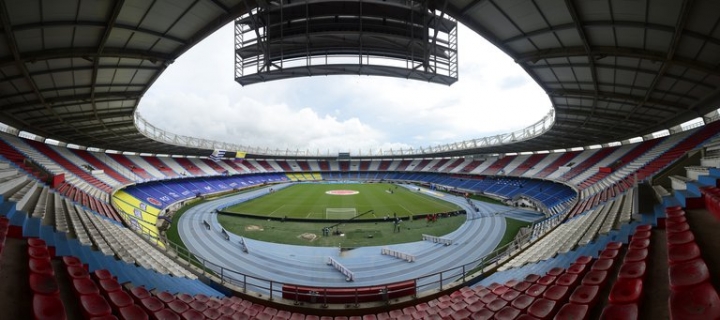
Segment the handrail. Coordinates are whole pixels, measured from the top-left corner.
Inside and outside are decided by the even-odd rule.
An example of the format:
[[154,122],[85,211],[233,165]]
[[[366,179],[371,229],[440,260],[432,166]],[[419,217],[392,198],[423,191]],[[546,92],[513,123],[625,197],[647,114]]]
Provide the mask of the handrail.
[[[167,251],[171,252],[168,256],[180,264],[214,282],[242,293],[251,294],[257,297],[264,297],[270,301],[282,298],[284,285],[304,287],[302,285],[276,281],[250,275],[218,265],[199,255],[193,253],[183,246],[168,240],[150,236],[146,234],[140,236],[162,251]],[[532,238],[533,233],[529,232],[494,250],[483,257],[468,263],[404,281],[414,281],[416,292],[415,297],[436,293],[450,288],[470,284],[479,275],[496,268],[498,263],[526,248],[541,237]],[[328,295],[323,296],[316,293],[303,293],[297,292],[294,299],[296,303],[309,300],[327,305]],[[340,287],[353,291],[347,296],[355,301],[362,301],[365,297],[360,289],[365,287]],[[373,285],[372,287],[384,287],[387,292],[386,296],[392,296],[393,292],[390,288],[392,284]],[[165,248],[161,248],[156,245],[158,241],[165,244]],[[546,233],[550,231],[554,228],[546,228]],[[533,228],[536,222],[528,228]],[[559,222],[563,219],[555,219]]]
[[[543,118],[528,127],[508,133],[487,137],[434,146],[404,149],[375,150],[369,149],[366,154],[359,150],[355,156],[411,156],[426,155],[430,156],[437,153],[466,150],[505,145],[532,139],[545,133],[553,126],[555,119],[555,112],[552,108]],[[134,115],[136,127],[140,133],[151,139],[164,143],[178,146],[211,150],[217,149],[242,151],[250,154],[272,156],[301,157],[335,156],[338,154],[330,154],[329,150],[324,153],[307,150],[275,149],[247,146],[201,138],[197,138],[176,134],[157,127],[147,121],[137,110]]]

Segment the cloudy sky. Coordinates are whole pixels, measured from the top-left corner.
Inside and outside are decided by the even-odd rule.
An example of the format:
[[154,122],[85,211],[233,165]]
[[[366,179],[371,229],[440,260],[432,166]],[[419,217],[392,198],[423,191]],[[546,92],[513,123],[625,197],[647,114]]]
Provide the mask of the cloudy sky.
[[233,26],[228,24],[180,57],[164,73],[142,99],[138,111],[151,123],[170,132],[255,147],[327,152],[348,151],[352,152],[425,147],[506,133],[528,126],[543,117],[550,109],[550,100],[526,73],[507,56],[476,34],[462,26],[459,31],[459,81],[450,86],[394,78],[359,76],[318,76],[262,83],[243,87],[234,81]]

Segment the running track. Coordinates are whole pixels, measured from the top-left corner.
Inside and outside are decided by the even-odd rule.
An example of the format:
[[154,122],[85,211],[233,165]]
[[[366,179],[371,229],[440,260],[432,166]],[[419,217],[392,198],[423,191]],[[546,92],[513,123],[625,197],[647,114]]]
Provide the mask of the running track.
[[[270,243],[244,238],[249,253],[242,253],[239,243],[240,237],[230,233],[230,242],[224,239],[214,210],[224,204],[245,200],[268,192],[265,188],[204,203],[190,209],[179,219],[178,226],[180,237],[191,252],[219,266],[261,279],[269,279],[276,282],[301,285],[331,287],[345,287],[379,285],[417,278],[478,260],[492,251],[499,243],[505,231],[506,226],[504,217],[495,213],[507,211],[509,208],[481,202],[474,202],[481,212],[469,214],[466,222],[453,232],[443,237],[453,239],[453,244],[449,246],[424,241],[384,246],[366,247],[341,252],[335,247],[310,247]],[[328,257],[332,257],[355,274],[354,282],[345,282],[345,276],[326,263]],[[393,257],[381,255],[381,247],[388,248],[416,256],[416,261],[411,263]],[[248,289],[258,292],[266,292],[267,282],[246,278]],[[468,212],[472,211],[464,198],[446,195],[442,199],[460,206]],[[419,291],[425,291],[438,286],[427,282],[438,281],[437,277],[419,281]],[[211,231],[202,226],[203,219],[212,225]],[[449,279],[456,274],[443,274],[444,279]],[[243,276],[232,276],[241,281]],[[283,185],[273,185],[276,190]],[[224,276],[230,276],[225,269]]]

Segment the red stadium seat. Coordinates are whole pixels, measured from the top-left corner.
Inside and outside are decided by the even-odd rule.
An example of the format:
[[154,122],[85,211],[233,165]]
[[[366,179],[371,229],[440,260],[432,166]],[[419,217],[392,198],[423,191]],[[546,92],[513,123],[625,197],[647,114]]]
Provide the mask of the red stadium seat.
[[629,245],[629,249],[641,249],[648,248],[650,243],[649,237],[648,239],[635,239],[631,241]]
[[129,306],[134,304],[134,301],[130,295],[123,291],[114,291],[116,292],[111,292],[107,294],[108,301],[114,310],[117,310],[121,308]]
[[646,239],[650,239],[651,235],[651,231],[636,231],[632,236],[632,240],[639,240]]
[[99,293],[99,290],[93,281],[88,277],[86,278],[78,278],[73,280],[73,287],[77,295],[94,295]]
[[475,302],[466,306],[466,309],[472,313],[473,313],[482,309],[485,307],[485,303],[483,303],[483,302],[479,300]]
[[700,258],[700,249],[694,241],[691,241],[686,243],[668,246],[668,261],[670,265]]
[[59,290],[57,282],[54,276],[42,273],[31,273],[29,278],[29,282],[31,290],[36,294],[53,295],[59,295]]
[[535,283],[541,285],[545,285],[545,286],[553,284],[557,278],[557,276],[546,275],[542,277]]
[[[220,317],[221,315],[220,311],[218,309],[212,308],[207,308],[203,313],[203,314],[206,318],[207,319],[214,320]],[[266,314],[268,313],[263,313]]]
[[508,302],[505,300],[499,298],[494,300],[486,305],[486,308],[491,311],[496,312],[508,305]]
[[66,313],[65,308],[62,302],[58,296],[54,296],[39,294],[34,294],[32,303],[33,313],[33,317],[36,319],[59,320],[66,320]]
[[645,261],[647,258],[649,251],[646,247],[642,249],[628,249],[625,256],[623,261],[626,262],[632,262]]
[[182,320],[200,320],[205,319],[204,315],[200,312],[193,309],[190,309],[180,315]]
[[580,278],[577,274],[571,273],[567,273],[558,277],[556,281],[555,280],[555,284],[563,286],[573,286],[577,284],[580,279]]
[[687,220],[686,216],[682,215],[683,216],[677,216],[667,217],[665,221],[671,224],[676,224],[680,223],[687,222]]
[[471,319],[478,320],[488,320],[493,319],[495,313],[487,309],[483,309],[481,310],[476,312],[471,315]]
[[529,306],[526,313],[539,319],[550,319],[554,313],[557,306],[556,301],[540,298],[535,301],[534,303]]
[[569,298],[569,302],[575,304],[589,305],[590,307],[594,306],[597,301],[600,288],[599,286],[580,285],[572,293]]
[[524,293],[532,297],[538,297],[542,295],[544,293],[548,286],[539,284],[536,284],[527,289]]
[[167,292],[163,291],[156,294],[156,298],[167,304],[168,303],[174,300],[175,300],[175,296]]
[[605,250],[618,250],[622,247],[623,243],[618,241],[619,242],[610,242],[605,246]]
[[496,320],[511,320],[516,319],[516,318],[521,312],[521,311],[510,306],[506,306],[495,314],[494,316]]
[[523,311],[527,309],[535,300],[535,298],[531,296],[525,294],[521,294],[521,295],[511,302],[511,306],[519,310]]
[[99,317],[103,316],[110,315],[112,311],[108,303],[103,297],[98,294],[88,294],[80,296],[80,304],[82,308],[84,315],[88,318],[95,317]]
[[588,270],[588,268],[586,264],[581,264],[575,263],[568,267],[566,273],[571,274],[575,274],[581,276]]
[[564,273],[565,271],[563,268],[555,267],[551,269],[545,274],[552,276],[554,276],[556,277]]
[[154,297],[148,297],[146,298],[141,300],[139,305],[143,307],[143,308],[147,313],[152,314],[164,308],[164,304],[161,301]]
[[104,269],[98,269],[93,272],[93,275],[96,280],[114,279],[115,278],[108,270]]
[[591,285],[604,286],[607,280],[608,271],[596,270],[591,270],[584,276],[582,281],[581,282],[582,285]]
[[[469,318],[471,314],[468,310],[464,309],[459,309],[461,310],[455,310],[451,315],[452,319],[457,320],[464,320]],[[412,320],[413,318],[412,316],[408,315],[402,315],[398,317],[397,316],[396,320]],[[337,317],[334,318],[337,319]]]
[[66,269],[68,275],[71,279],[88,278],[89,278],[89,274],[85,268],[80,266],[68,266]]
[[45,259],[28,259],[28,265],[31,273],[37,273],[46,274],[54,277],[54,270],[50,261]]
[[194,298],[190,295],[183,293],[177,295],[177,299],[184,302],[188,304],[193,301],[194,301]]
[[168,308],[170,309],[174,312],[178,314],[182,314],[190,308],[187,304],[179,300],[173,300],[167,304]]
[[516,298],[521,294],[521,292],[511,289],[501,295],[501,298],[509,302],[513,301]]
[[31,259],[45,259],[49,260],[51,258],[48,249],[45,247],[28,247],[27,250],[28,254]]
[[27,241],[27,243],[29,247],[40,247],[47,248],[46,242],[42,239],[38,238],[28,238]]
[[676,211],[666,212],[666,217],[669,218],[679,217],[683,217],[685,216],[685,212],[682,210],[678,210],[680,211]]
[[113,279],[106,279],[104,280],[100,280],[98,283],[101,290],[106,293],[118,291],[121,291],[122,289],[121,285],[115,280]]
[[530,283],[534,283],[538,281],[538,280],[542,277],[536,274],[530,274],[525,277],[525,281]]
[[620,304],[619,305],[613,304],[608,305],[604,308],[600,317],[601,320],[620,320],[618,319],[627,320],[635,320],[639,318],[638,308],[637,304],[631,304]]
[[570,295],[569,287],[562,285],[551,285],[543,294],[543,298],[554,301],[562,303]]
[[689,260],[691,261],[680,262],[669,266],[670,289],[676,291],[682,288],[699,284],[708,281],[710,276],[707,266],[702,259]]
[[589,256],[581,256],[576,259],[575,263],[582,264],[589,264],[591,261],[592,263],[593,258]]
[[519,281],[515,279],[510,279],[512,280],[508,280],[504,285],[509,288],[511,288],[515,286]]
[[690,230],[690,229],[689,225],[685,222],[686,223],[675,223],[667,224],[666,227],[666,231],[669,233],[675,233],[682,232]]
[[[613,259],[613,260],[618,256],[619,252],[619,250],[617,249],[604,249],[600,254],[598,258],[601,259]],[[594,263],[597,264],[597,261]]]
[[644,279],[646,272],[646,265],[644,261],[637,262],[628,262],[621,265],[618,276],[620,278],[637,278]]
[[144,299],[151,296],[149,292],[143,287],[135,287],[130,290],[130,293],[134,300],[139,304],[140,300]]
[[687,231],[674,233],[668,233],[666,234],[667,240],[667,244],[670,245],[674,245],[687,243],[695,240],[694,235],[691,231]]
[[145,320],[149,319],[148,315],[142,308],[134,304],[124,307],[120,308],[118,312],[120,319]]
[[210,298],[203,294],[196,294],[194,297],[195,300],[205,303],[208,302],[209,299]]
[[553,319],[560,320],[570,320],[568,319],[577,320],[583,320],[587,319],[589,311],[588,305],[587,305],[569,303],[562,306]]
[[500,296],[509,290],[510,290],[510,288],[505,286],[501,286],[492,290],[493,293],[499,296]]
[[488,304],[493,301],[499,298],[499,296],[498,296],[491,292],[492,293],[489,293],[480,298],[480,299],[483,303]]
[[522,281],[520,282],[519,282],[512,288],[517,291],[522,292],[526,291],[529,287],[533,285],[534,282]]
[[590,269],[594,271],[607,271],[611,269],[614,263],[613,259],[606,258],[603,258],[596,260],[593,264]]
[[669,299],[669,306],[671,319],[676,320],[695,320],[720,319],[720,299],[716,291],[710,283],[703,283],[699,285],[671,292]]
[[637,304],[643,293],[642,286],[642,280],[635,278],[631,279],[627,278],[619,278],[613,285],[609,296],[608,301],[613,304],[631,304],[629,303]]
[[191,308],[200,312],[204,312],[207,308],[207,306],[205,303],[195,300],[197,301],[193,301],[189,304],[190,308]]
[[163,309],[158,311],[153,314],[153,318],[159,320],[179,320],[181,319],[179,315],[169,309]]

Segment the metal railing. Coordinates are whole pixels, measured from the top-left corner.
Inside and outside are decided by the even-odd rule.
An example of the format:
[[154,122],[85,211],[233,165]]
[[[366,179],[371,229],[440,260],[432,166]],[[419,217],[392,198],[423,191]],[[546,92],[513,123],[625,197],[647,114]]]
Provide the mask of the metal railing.
[[[554,109],[551,109],[542,119],[527,127],[513,132],[458,142],[434,146],[404,149],[374,150],[370,149],[365,153],[361,150],[354,156],[415,156],[426,155],[431,156],[437,153],[475,149],[511,144],[531,139],[541,135],[549,130],[554,123],[555,117]],[[185,147],[212,150],[216,149],[244,151],[249,154],[273,156],[300,157],[331,156],[336,156],[336,153],[306,150],[276,149],[246,146],[230,143],[175,134],[154,126],[141,116],[140,112],[135,112],[135,125],[140,133],[151,139],[168,144]]]
[[[293,300],[296,305],[305,302],[313,302],[325,305],[332,300],[343,299],[343,303],[352,303],[369,302],[368,299],[381,297],[376,302],[389,302],[389,297],[397,296],[407,292],[408,288],[393,289],[393,283],[377,285],[355,287],[351,286],[331,287],[335,289],[345,289],[341,295],[336,294],[330,295],[324,290],[309,292],[283,290],[286,286],[297,287],[303,287],[303,285],[275,281],[271,279],[258,277],[222,266],[191,252],[183,246],[167,240],[163,241],[144,235],[143,238],[147,239],[153,246],[159,240],[165,244],[168,255],[180,264],[214,282],[236,291],[267,299],[271,301],[282,298]],[[531,241],[532,233],[528,233],[517,238],[477,260],[433,273],[410,279],[404,281],[414,281],[415,289],[412,298],[435,293],[452,288],[468,284],[479,275],[496,267],[496,263],[518,252],[518,250],[526,248]],[[366,292],[368,287],[383,288],[384,294],[370,293]]]

